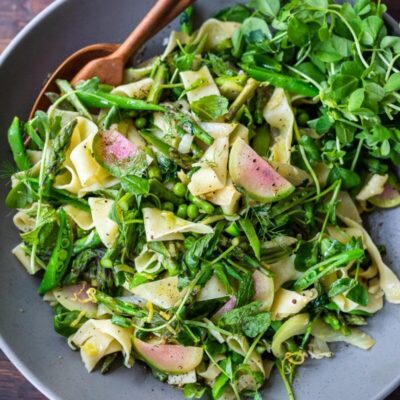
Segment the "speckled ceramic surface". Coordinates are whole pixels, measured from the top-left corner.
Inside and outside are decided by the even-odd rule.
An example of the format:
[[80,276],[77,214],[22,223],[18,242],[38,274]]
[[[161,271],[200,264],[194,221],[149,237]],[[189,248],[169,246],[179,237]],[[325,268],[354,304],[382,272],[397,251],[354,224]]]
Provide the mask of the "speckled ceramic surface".
[[[138,399],[142,400],[175,399],[182,398],[180,392],[156,381],[142,364],[138,363],[130,370],[122,368],[106,376],[97,373],[87,374],[78,354],[69,350],[64,339],[54,332],[52,326],[52,312],[36,293],[38,281],[29,277],[11,254],[10,249],[18,243],[18,235],[12,223],[12,212],[4,207],[4,198],[9,186],[3,180],[1,188],[0,215],[0,345],[15,364],[35,386],[51,399],[75,400]],[[149,0],[61,0],[56,2],[31,23],[13,42],[0,58],[0,132],[0,164],[11,158],[6,143],[6,128],[14,114],[26,117],[46,75],[73,51],[92,43],[121,41],[144,14],[153,2]],[[400,383],[400,307],[387,304],[382,312],[371,320],[367,330],[378,342],[371,351],[366,352],[350,347],[338,347],[335,358],[321,361],[309,361],[301,368],[294,386],[298,400],[381,400]],[[400,209],[375,213],[367,223],[376,242],[387,244],[386,261],[400,274]],[[233,1],[219,0],[198,0],[199,18],[206,18],[222,7],[229,5]],[[264,391],[266,399],[281,400],[286,398],[285,392],[278,376],[274,374]],[[146,55],[156,54],[168,31],[164,31],[147,46]]]

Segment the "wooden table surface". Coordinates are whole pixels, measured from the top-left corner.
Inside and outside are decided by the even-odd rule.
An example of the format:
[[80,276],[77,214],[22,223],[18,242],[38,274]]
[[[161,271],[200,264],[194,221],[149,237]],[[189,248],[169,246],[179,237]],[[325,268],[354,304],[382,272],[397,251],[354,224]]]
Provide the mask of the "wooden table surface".
[[[0,0],[0,53],[13,38],[31,19],[54,0]],[[46,398],[33,387],[15,368],[0,350],[0,400],[14,400],[18,399],[29,400],[45,400]],[[398,20],[400,20],[400,0],[382,0],[388,5],[389,11]],[[385,400],[400,400],[400,388],[390,396]]]

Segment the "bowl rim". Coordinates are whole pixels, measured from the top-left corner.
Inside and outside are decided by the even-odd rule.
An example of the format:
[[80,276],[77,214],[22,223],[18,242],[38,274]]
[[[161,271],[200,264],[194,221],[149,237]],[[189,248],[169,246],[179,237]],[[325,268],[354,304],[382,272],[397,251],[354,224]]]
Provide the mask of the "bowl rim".
[[[8,344],[4,339],[0,329],[0,348],[6,356],[16,368],[34,387],[51,400],[62,400],[62,398],[57,394],[46,384],[41,381],[31,369],[26,366],[24,362]],[[35,16],[11,41],[0,55],[0,70],[7,58],[13,53],[20,43],[30,32],[34,28],[55,11],[63,4],[69,0],[54,0],[54,2],[50,4]],[[394,378],[392,382],[381,390],[372,400],[384,400],[389,395],[398,387],[400,387],[400,374],[398,377]],[[395,35],[400,35],[400,26],[396,19],[386,12],[384,16],[386,24],[390,26],[395,32]]]

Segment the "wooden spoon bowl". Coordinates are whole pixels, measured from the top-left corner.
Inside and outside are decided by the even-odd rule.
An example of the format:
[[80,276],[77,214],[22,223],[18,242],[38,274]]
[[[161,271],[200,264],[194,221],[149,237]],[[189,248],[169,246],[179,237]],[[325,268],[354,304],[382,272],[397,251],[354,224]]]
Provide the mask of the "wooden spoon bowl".
[[195,0],[158,0],[156,3],[133,31],[121,45],[104,43],[92,45],[83,48],[73,54],[63,62],[49,78],[40,93],[35,102],[30,114],[31,119],[37,110],[45,110],[51,105],[49,100],[45,94],[52,91],[57,93],[58,89],[56,82],[57,79],[65,79],[74,83],[97,76],[101,82],[116,86],[122,83],[124,67],[130,58],[141,48],[144,43],[163,28],[183,11],[187,7]]
[[54,72],[47,80],[39,94],[32,108],[29,119],[33,119],[36,110],[46,110],[50,107],[51,103],[46,94],[49,92],[56,92],[59,90],[55,80],[60,79],[72,80],[85,65],[91,61],[99,58],[108,56],[113,53],[118,49],[119,45],[117,44],[99,43],[101,44],[96,44],[85,47],[76,52],[66,59]]

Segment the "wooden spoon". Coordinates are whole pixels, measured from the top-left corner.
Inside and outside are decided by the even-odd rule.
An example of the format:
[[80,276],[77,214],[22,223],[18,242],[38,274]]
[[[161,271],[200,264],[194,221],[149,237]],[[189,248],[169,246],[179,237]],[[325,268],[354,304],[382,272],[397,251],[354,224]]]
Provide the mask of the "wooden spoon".
[[162,29],[191,4],[195,0],[159,0],[129,36],[121,45],[105,43],[96,44],[85,47],[74,53],[63,62],[47,80],[37,98],[30,113],[30,119],[34,117],[36,110],[46,110],[51,104],[46,95],[47,92],[55,92],[59,89],[56,84],[56,79],[67,79],[74,83],[91,78],[95,76],[99,77],[102,83],[106,83],[114,86],[122,84],[124,68],[127,62],[144,44],[148,40]]

